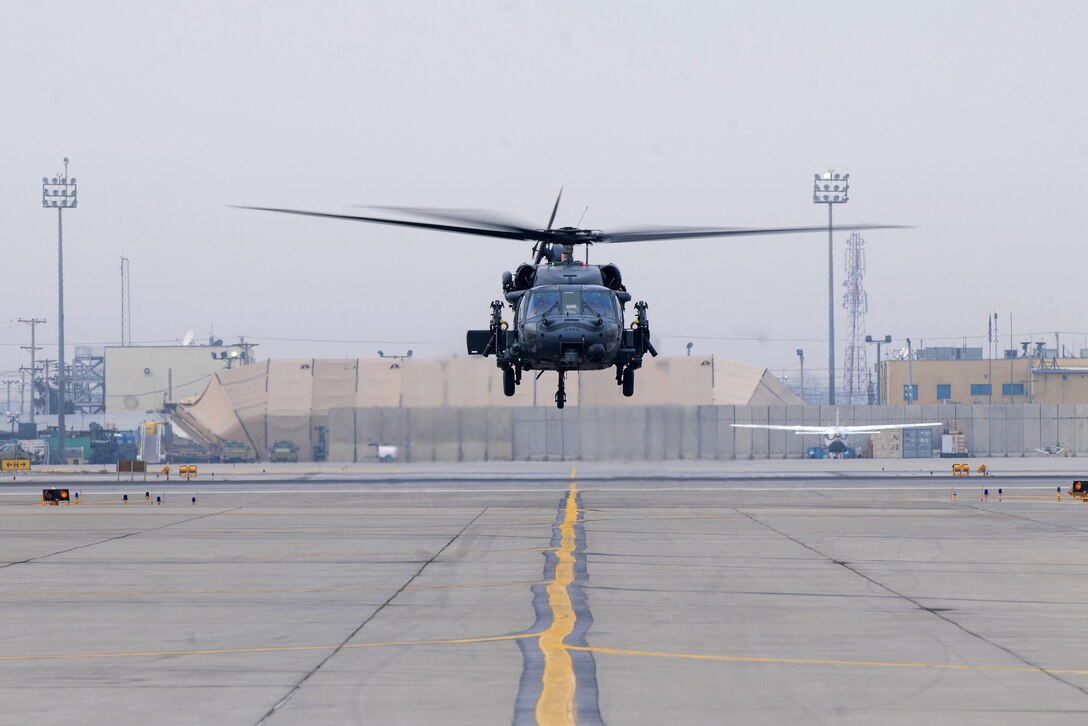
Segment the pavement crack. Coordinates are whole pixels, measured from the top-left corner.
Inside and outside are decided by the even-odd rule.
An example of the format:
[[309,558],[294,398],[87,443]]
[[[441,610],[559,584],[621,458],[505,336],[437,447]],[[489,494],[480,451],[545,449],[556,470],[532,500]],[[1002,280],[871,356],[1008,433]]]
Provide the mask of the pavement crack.
[[824,559],[849,571],[877,587],[908,602],[920,610],[927,612],[953,626],[964,633],[985,643],[1005,653],[1021,663],[1051,678],[1088,696],[1088,688],[1065,679],[1045,668],[1031,661],[1013,650],[994,641],[979,633],[972,630],[945,614],[942,608],[927,607],[917,600],[882,583],[846,562],[835,559],[814,547],[778,529],[741,509],[736,509],[737,512],[759,525],[804,548]]
[[386,600],[380,605],[355,628],[349,635],[308,672],[278,701],[256,722],[255,726],[260,726],[265,723],[301,689],[305,683],[321,669],[327,662],[344,649],[355,636],[359,633],[372,621],[419,577],[425,569],[439,557],[488,511],[486,506],[455,534],[436,552]]
[[1083,533],[1088,532],[1088,529],[1062,523],[1036,519],[1031,517],[1000,511],[977,505],[967,505],[967,508],[977,511],[998,516],[1032,523],[1057,529]]
[[26,564],[51,557],[95,546],[161,530],[179,525],[230,512],[236,511],[242,507],[237,507],[229,509],[217,511],[154,527],[127,533],[88,543],[67,548],[46,554],[33,557],[0,565],[0,570],[17,565]]

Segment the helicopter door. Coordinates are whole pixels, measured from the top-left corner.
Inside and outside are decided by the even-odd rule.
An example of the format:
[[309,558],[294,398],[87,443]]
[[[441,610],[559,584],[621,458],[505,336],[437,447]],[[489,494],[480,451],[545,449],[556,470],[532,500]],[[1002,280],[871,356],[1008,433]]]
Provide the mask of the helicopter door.
[[466,337],[467,351],[469,355],[482,355],[492,338],[492,334],[490,330],[469,330]]

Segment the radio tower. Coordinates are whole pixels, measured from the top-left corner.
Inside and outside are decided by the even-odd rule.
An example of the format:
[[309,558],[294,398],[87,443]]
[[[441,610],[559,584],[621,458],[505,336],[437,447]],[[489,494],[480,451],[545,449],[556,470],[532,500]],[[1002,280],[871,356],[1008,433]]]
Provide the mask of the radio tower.
[[851,405],[866,402],[868,365],[867,364],[867,347],[865,341],[865,315],[867,311],[867,294],[864,289],[865,256],[864,251],[864,239],[855,231],[848,239],[846,245],[845,272],[843,306],[849,313],[849,330],[844,359],[843,390],[845,394],[845,402]]
[[122,256],[121,258],[121,345],[126,346],[131,345],[131,316],[130,283],[129,258]]

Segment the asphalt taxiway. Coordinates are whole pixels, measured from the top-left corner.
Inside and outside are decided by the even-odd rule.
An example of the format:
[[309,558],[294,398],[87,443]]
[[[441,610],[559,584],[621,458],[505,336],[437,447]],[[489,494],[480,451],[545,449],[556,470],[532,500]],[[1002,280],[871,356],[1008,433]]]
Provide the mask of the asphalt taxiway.
[[1088,505],[1057,496],[1053,482],[1022,470],[983,500],[982,488],[996,480],[882,476],[876,472],[781,479],[741,471],[729,479],[643,467],[630,479],[596,476],[594,467],[509,465],[447,477],[425,468],[397,477],[328,476],[288,481],[271,471],[239,481],[153,483],[67,480],[85,504],[43,508],[38,481],[0,486],[0,724],[675,723],[959,724],[976,718],[988,724],[1082,724],[1088,716]]

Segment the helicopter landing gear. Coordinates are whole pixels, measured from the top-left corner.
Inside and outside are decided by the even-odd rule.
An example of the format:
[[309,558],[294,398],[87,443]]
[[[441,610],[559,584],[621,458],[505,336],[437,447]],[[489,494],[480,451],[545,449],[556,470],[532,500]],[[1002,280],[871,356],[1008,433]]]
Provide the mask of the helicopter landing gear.
[[558,409],[563,409],[566,401],[565,384],[565,371],[560,370],[558,373],[559,378],[558,381],[558,389],[555,396],[556,405]]
[[510,397],[515,396],[516,384],[516,375],[514,370],[511,366],[503,369],[503,391],[505,396]]
[[622,377],[622,392],[625,397],[632,397],[634,394],[635,372],[633,368],[628,367],[624,369]]

